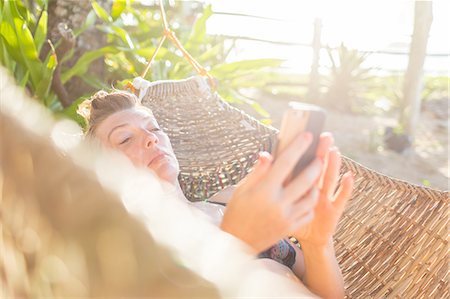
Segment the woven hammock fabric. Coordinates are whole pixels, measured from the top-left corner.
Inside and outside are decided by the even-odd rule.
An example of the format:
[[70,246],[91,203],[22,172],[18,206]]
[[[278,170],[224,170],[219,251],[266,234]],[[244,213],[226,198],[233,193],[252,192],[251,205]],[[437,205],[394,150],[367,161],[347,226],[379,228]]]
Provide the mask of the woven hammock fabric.
[[168,134],[181,167],[180,183],[187,197],[192,201],[205,200],[225,187],[239,182],[248,172],[255,162],[260,151],[271,151],[277,132],[271,128],[261,125],[258,121],[223,101],[216,93],[211,92],[206,83],[199,77],[194,77],[179,81],[161,81],[150,86],[142,100],[143,104],[149,107],[153,112],[163,130]]
[[[339,224],[335,239],[338,260],[343,272],[348,298],[450,298],[448,281],[449,243],[448,227],[449,223],[449,193],[407,183],[378,173],[344,157],[342,171],[351,170],[356,175],[355,191]],[[163,129],[168,133],[181,167],[180,181],[185,193],[190,200],[204,200],[227,185],[235,184],[250,171],[259,151],[265,150],[270,152],[276,139],[277,131],[260,123],[223,101],[217,93],[211,91],[204,80],[197,76],[185,80],[152,82],[143,98],[143,104],[151,108]]]

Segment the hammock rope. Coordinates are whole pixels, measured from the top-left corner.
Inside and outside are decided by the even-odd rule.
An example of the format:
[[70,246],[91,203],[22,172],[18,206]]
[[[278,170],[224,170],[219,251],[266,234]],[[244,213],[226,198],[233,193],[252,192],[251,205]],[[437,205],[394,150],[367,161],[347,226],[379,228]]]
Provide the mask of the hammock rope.
[[[163,30],[162,35],[158,44],[154,52],[151,57],[148,61],[146,67],[140,77],[145,78],[156,56],[166,39],[168,39],[182,52],[183,56],[199,75],[203,77],[207,77],[210,85],[213,89],[217,86],[213,76],[186,50],[180,41],[176,36],[174,31],[170,29],[167,19],[166,14],[162,0],[160,0],[159,3],[161,14],[163,26]],[[134,87],[130,82],[127,86],[134,92],[136,91]]]

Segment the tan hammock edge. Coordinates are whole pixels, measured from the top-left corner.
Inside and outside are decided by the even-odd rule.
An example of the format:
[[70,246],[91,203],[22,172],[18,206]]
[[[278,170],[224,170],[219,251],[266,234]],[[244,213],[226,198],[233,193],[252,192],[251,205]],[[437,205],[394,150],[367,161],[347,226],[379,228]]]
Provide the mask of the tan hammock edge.
[[[351,169],[356,177],[354,194],[339,225],[335,238],[338,259],[344,276],[348,298],[449,298],[448,271],[449,256],[448,243],[449,193],[415,185],[380,174],[344,157],[342,172]],[[202,77],[193,77],[185,80],[161,81],[151,84],[142,100],[143,104],[151,108],[162,127],[169,135],[181,166],[180,182],[189,200],[204,200],[228,185],[236,183],[247,174],[261,150],[270,151],[275,142],[277,131],[260,123],[253,118],[224,102],[216,92],[212,92]]]

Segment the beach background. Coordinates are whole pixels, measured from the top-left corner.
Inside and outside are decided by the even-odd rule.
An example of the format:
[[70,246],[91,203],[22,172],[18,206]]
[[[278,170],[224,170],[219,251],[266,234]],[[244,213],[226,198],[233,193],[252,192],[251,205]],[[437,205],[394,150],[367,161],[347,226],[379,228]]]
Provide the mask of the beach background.
[[[207,23],[208,33],[223,35],[235,38],[235,48],[227,59],[231,61],[261,58],[278,58],[284,60],[282,66],[288,74],[308,74],[311,68],[312,54],[311,44],[314,30],[314,23],[318,18],[321,22],[321,42],[323,46],[338,47],[342,44],[349,48],[369,53],[362,65],[378,76],[402,75],[407,68],[409,48],[414,23],[414,1],[294,1],[290,0],[274,1],[219,1],[211,0],[214,13]],[[354,113],[338,111],[328,109],[326,130],[333,132],[337,143],[344,155],[370,168],[387,175],[416,184],[444,190],[449,190],[449,148],[448,139],[449,117],[449,95],[447,87],[447,92],[443,92],[422,103],[421,113],[413,147],[402,154],[386,149],[383,143],[383,133],[386,127],[396,127],[399,112],[394,109],[383,109],[383,105],[390,105],[388,99],[381,98],[374,102],[380,109],[373,113]],[[450,58],[450,1],[436,0],[433,3],[433,20],[429,36],[424,71],[424,76],[443,76],[449,78]],[[279,128],[283,112],[291,100],[302,101],[302,96],[281,96],[275,87],[271,93],[255,93],[251,90],[247,91],[249,96],[259,103],[270,115],[271,123],[274,127]],[[331,62],[325,49],[321,49],[319,70],[323,75],[330,71]],[[241,108],[258,118],[262,117],[253,110],[242,104]]]

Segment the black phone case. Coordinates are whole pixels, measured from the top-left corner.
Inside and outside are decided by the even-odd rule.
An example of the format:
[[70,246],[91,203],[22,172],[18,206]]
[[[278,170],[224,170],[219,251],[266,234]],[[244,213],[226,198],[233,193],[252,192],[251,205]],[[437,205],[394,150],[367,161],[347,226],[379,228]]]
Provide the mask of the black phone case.
[[316,152],[320,137],[321,132],[322,132],[325,121],[325,112],[322,110],[309,110],[309,116],[308,120],[306,124],[305,131],[310,131],[313,135],[313,140],[305,153],[300,159],[297,163],[292,173],[292,177],[296,176],[306,167],[313,161],[316,156]]

